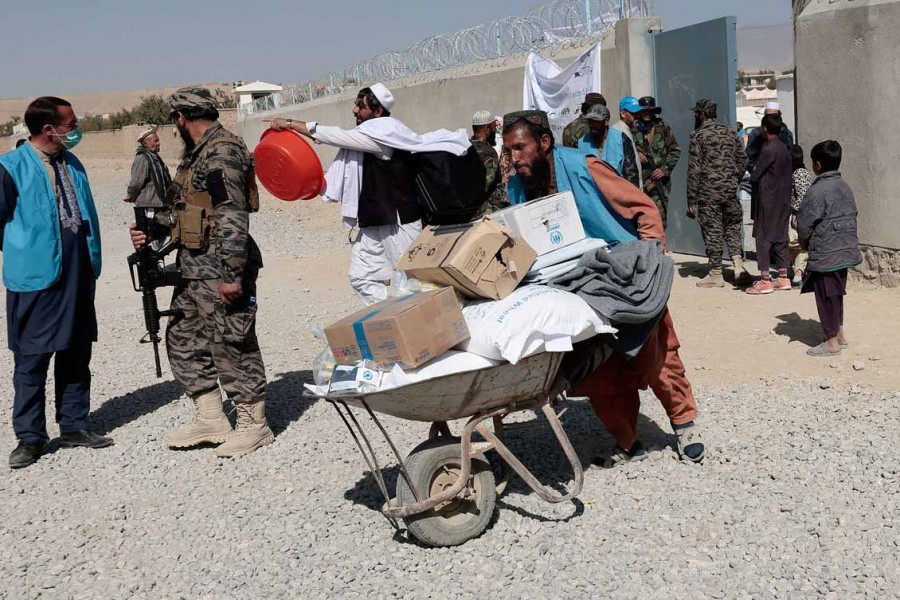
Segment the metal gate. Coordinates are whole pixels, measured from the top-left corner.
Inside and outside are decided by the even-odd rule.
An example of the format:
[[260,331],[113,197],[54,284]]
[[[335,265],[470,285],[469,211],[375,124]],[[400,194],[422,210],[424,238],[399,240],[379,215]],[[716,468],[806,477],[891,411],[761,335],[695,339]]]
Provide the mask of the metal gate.
[[736,17],[726,17],[659,34],[654,36],[657,95],[657,101],[664,111],[662,117],[672,129],[682,149],[682,157],[672,175],[672,191],[669,199],[667,235],[668,248],[676,252],[705,256],[705,251],[699,226],[686,216],[687,205],[686,190],[689,143],[694,126],[693,108],[697,100],[707,98],[716,101],[719,107],[719,118],[731,126],[736,125],[736,101],[735,88],[737,77]]

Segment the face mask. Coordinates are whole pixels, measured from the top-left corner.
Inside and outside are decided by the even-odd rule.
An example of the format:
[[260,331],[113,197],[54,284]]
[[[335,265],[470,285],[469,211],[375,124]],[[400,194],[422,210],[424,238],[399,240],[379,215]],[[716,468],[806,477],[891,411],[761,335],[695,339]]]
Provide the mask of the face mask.
[[76,127],[64,135],[58,134],[54,127],[54,133],[60,140],[63,145],[66,149],[71,149],[79,144],[83,137],[83,132],[80,127]]

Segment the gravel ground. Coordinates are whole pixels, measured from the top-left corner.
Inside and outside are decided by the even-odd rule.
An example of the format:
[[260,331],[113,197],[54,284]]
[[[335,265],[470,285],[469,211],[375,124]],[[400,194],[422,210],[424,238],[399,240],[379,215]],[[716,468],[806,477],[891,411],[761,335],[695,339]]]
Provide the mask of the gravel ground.
[[[271,381],[269,407],[276,443],[240,460],[218,460],[210,449],[174,452],[163,448],[162,431],[186,422],[191,412],[170,376],[155,380],[148,347],[135,343],[140,336],[139,296],[131,290],[124,262],[129,211],[118,199],[128,173],[116,170],[93,177],[105,228],[105,273],[97,290],[102,334],[94,355],[93,424],[116,439],[116,446],[102,450],[58,450],[33,466],[0,478],[0,596],[7,598],[256,598],[509,597],[713,598],[890,597],[900,592],[897,523],[899,451],[892,438],[900,426],[900,393],[777,377],[724,387],[695,380],[709,454],[702,467],[677,461],[664,414],[656,401],[646,397],[641,437],[650,451],[649,460],[612,469],[589,468],[578,502],[547,505],[516,479],[498,503],[497,518],[484,535],[456,549],[425,549],[392,529],[378,511],[381,501],[359,455],[330,405],[303,400],[299,394],[319,345],[309,334],[309,323],[337,318],[355,305],[344,279],[347,252],[333,206],[267,204],[254,219],[254,232],[269,262],[261,285],[260,333]],[[544,427],[511,433],[510,445],[543,481],[566,484],[565,459]],[[574,400],[562,421],[585,461],[612,445],[586,403]],[[401,450],[410,450],[427,436],[427,426],[385,419]],[[11,450],[15,443],[10,427],[0,428],[0,449]],[[0,352],[0,372],[12,372],[11,354]],[[11,379],[6,377],[1,388],[9,411],[12,395]],[[395,482],[396,467],[385,472]]]

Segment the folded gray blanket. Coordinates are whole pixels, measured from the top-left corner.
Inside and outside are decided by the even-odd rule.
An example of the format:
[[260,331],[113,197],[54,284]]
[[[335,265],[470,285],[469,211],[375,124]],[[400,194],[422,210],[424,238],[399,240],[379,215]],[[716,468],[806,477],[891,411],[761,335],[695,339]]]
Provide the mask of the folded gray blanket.
[[584,255],[575,269],[566,274],[552,280],[549,285],[581,296],[596,312],[614,322],[625,324],[640,324],[654,319],[662,313],[668,301],[674,278],[674,261],[663,254],[662,242],[654,240],[639,240],[599,249]]

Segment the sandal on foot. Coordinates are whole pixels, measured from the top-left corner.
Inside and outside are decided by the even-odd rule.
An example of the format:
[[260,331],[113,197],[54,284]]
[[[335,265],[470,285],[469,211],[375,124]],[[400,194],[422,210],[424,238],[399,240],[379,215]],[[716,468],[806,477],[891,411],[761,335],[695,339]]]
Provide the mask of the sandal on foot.
[[701,462],[705,456],[705,449],[699,429],[692,420],[691,422],[680,425],[672,425],[676,438],[676,446],[679,457],[695,463]]
[[806,354],[813,357],[836,356],[842,353],[842,349],[837,350],[839,351],[834,352],[827,350],[825,343],[823,342],[817,346],[807,350]]

